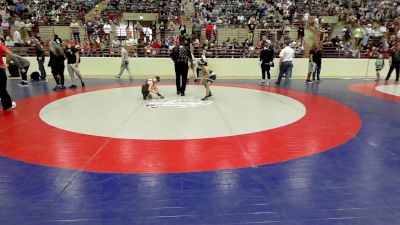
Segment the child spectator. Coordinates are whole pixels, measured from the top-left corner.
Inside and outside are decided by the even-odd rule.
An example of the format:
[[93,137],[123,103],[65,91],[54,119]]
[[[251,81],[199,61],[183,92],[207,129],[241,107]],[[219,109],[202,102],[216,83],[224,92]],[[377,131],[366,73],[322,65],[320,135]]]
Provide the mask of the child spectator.
[[377,58],[375,63],[376,71],[377,79],[374,81],[379,81],[380,79],[380,72],[384,67],[385,63],[383,57],[383,55],[381,54],[379,54],[378,58]]

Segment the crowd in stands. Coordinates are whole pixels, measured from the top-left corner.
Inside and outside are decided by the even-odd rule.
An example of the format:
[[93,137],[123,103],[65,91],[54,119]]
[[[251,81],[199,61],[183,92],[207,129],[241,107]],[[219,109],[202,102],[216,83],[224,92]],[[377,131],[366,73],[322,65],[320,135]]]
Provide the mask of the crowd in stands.
[[176,0],[111,0],[107,9],[106,13],[124,12],[139,13],[155,13],[159,14],[159,21],[179,20],[180,14],[180,1]]
[[[204,52],[210,57],[224,57],[228,55],[235,57],[255,57],[267,41],[272,43],[277,52],[283,47],[283,43],[288,40],[292,42],[297,54],[301,56],[304,50],[304,29],[313,27],[316,33],[320,34],[319,39],[327,51],[334,51],[333,55],[345,57],[363,57],[375,55],[374,51],[388,51],[400,37],[398,30],[398,20],[400,13],[400,1],[330,0],[269,0],[264,3],[254,0],[239,0],[235,1],[219,0],[193,0],[180,5],[178,0],[171,1],[161,0],[112,0],[101,18],[85,20],[82,15],[70,20],[71,34],[71,41],[78,43],[82,48],[85,55],[105,55],[110,54],[120,45],[126,45],[128,50],[135,55],[153,57],[164,57],[168,55],[168,51],[179,43],[178,36],[185,35],[195,54],[200,55]],[[13,33],[3,32],[3,39],[7,46],[29,46],[40,37],[35,36],[38,26],[44,21],[43,17],[50,15],[51,21],[57,21],[57,16],[65,16],[64,11],[75,10],[84,13],[90,8],[86,1],[27,0],[23,1],[4,1],[0,9],[2,24],[10,21],[11,17],[15,18],[13,24],[16,29]],[[148,12],[159,13],[158,20],[150,24],[142,24],[138,21],[125,23],[120,21],[118,13],[121,10],[131,12]],[[218,30],[228,26],[248,29],[248,39],[239,42],[234,38],[229,38],[223,41],[218,36]],[[345,25],[341,33],[332,34],[334,27],[320,19],[325,15],[338,15]],[[188,16],[193,22],[193,30],[187,30],[185,26],[179,19],[180,13]],[[290,34],[297,28],[298,37],[293,39]],[[257,28],[260,42],[254,43],[256,30]],[[85,27],[85,37],[78,31]],[[189,8],[190,4],[194,5],[194,15]]]
[[[84,16],[90,9],[94,7],[97,0],[86,0],[82,1],[68,0],[59,1],[55,0],[3,0],[0,4],[0,13],[2,24],[3,29],[9,27],[15,20],[19,19],[23,21],[30,19],[29,20],[33,23],[49,25],[50,24],[57,24],[61,22],[68,23],[74,18],[78,18],[84,22]],[[6,23],[10,24],[8,27]]]

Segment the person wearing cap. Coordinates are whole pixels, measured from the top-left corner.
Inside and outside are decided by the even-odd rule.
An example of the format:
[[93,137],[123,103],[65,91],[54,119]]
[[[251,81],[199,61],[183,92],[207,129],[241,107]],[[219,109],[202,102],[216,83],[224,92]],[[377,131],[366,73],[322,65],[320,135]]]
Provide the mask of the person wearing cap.
[[80,47],[78,44],[76,47],[72,47],[71,44],[67,44],[65,51],[65,55],[67,58],[67,69],[69,73],[71,78],[72,84],[69,88],[74,89],[72,88],[77,88],[76,82],[75,79],[75,75],[80,79],[82,87],[85,87],[85,84],[82,78],[82,76],[79,68],[80,58]]
[[[262,78],[261,85],[268,84],[269,86],[271,77],[270,74],[270,68],[274,66],[274,62],[273,62],[275,55],[274,51],[270,44],[272,43],[268,40],[267,40],[263,48],[260,53],[259,59],[262,73]],[[268,80],[266,83],[265,77],[266,79],[265,72],[267,72],[267,76]]]
[[148,99],[152,99],[152,93],[157,95],[157,96],[161,99],[165,98],[159,93],[158,85],[156,85],[160,82],[160,78],[159,76],[155,76],[154,78],[149,79],[143,83],[141,91],[143,96],[144,101],[145,100]]
[[278,85],[279,85],[284,74],[285,74],[285,82],[289,80],[291,76],[293,65],[293,63],[292,62],[295,55],[295,52],[289,44],[289,41],[285,41],[286,48],[282,49],[279,55],[280,59],[279,60],[279,73],[278,80],[274,83]]

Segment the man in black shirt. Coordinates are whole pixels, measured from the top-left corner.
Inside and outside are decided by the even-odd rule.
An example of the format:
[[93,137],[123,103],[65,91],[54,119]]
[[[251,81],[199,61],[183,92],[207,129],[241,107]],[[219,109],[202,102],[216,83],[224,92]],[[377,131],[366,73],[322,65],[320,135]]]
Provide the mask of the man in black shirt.
[[318,46],[309,53],[312,54],[312,62],[314,63],[315,67],[315,69],[313,73],[313,81],[315,81],[315,79],[318,83],[320,80],[320,76],[322,60],[323,55],[322,54],[322,50],[320,45],[319,44]]
[[305,33],[303,25],[300,25],[297,31],[298,35],[297,39],[300,40],[302,41],[300,42],[302,42],[305,35]]
[[340,46],[339,45],[340,40],[338,36],[336,35],[331,41],[333,46],[336,47]]
[[77,75],[81,82],[82,87],[86,86],[85,85],[82,78],[79,67],[80,59],[80,48],[78,47],[72,47],[71,44],[68,44],[65,50],[65,54],[67,58],[67,68],[69,73],[71,77],[72,85],[68,88],[77,88],[76,84],[75,83],[75,74]]
[[396,80],[394,81],[398,82],[399,81],[400,63],[400,43],[397,43],[395,49],[392,53],[389,59],[390,67],[389,71],[385,80],[389,80],[390,76],[394,69],[396,70]]
[[[260,54],[260,59],[259,57],[262,73],[262,78],[261,85],[268,84],[269,86],[271,77],[270,76],[270,67],[272,67],[274,66],[274,62],[273,62],[275,54],[273,49],[270,45],[270,40],[266,41],[264,47],[261,51]],[[267,72],[267,76],[268,80],[266,83],[265,78],[265,72]]]
[[190,60],[191,64],[191,68],[194,68],[193,60],[192,55],[189,48],[186,45],[186,41],[184,36],[180,36],[179,39],[179,45],[174,47],[171,53],[171,58],[174,62],[175,66],[176,80],[177,95],[185,96],[185,92],[188,74],[188,61]]

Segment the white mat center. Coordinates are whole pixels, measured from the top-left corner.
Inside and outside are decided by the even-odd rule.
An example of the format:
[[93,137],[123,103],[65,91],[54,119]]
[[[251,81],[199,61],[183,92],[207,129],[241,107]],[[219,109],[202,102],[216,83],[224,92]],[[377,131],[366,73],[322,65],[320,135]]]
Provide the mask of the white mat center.
[[399,96],[400,98],[400,84],[398,85],[384,85],[378,86],[375,88],[377,91],[392,95],[397,96]]
[[306,113],[306,109],[302,103],[289,97],[273,93],[250,89],[218,86],[212,87],[213,97],[208,101],[199,100],[206,94],[203,86],[187,86],[187,96],[183,97],[176,95],[175,87],[171,85],[164,85],[160,87],[165,99],[142,100],[141,87],[134,87],[118,88],[95,91],[71,96],[57,100],[45,106],[40,113],[40,118],[49,125],[65,130],[78,133],[115,138],[157,140],[170,140],[193,139],[230,136],[252,133],[281,127],[295,122],[303,117]]

